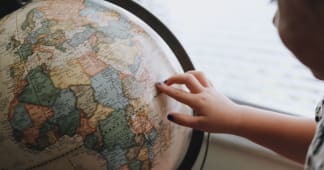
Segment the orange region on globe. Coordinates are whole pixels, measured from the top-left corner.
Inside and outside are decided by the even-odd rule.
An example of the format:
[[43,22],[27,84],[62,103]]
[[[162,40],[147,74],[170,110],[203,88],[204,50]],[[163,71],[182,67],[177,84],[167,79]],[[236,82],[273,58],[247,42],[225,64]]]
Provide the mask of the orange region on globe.
[[79,58],[78,57],[78,61],[85,73],[89,75],[91,77],[95,75],[103,70],[108,67],[108,65],[97,58],[96,53],[94,52],[90,52],[84,55]]
[[151,131],[153,127],[152,123],[149,121],[148,117],[140,114],[139,115],[133,116],[130,121],[131,128],[136,134],[147,133]]
[[37,53],[43,53],[43,55],[38,55],[38,60],[40,61],[42,58],[43,57],[45,56],[44,53],[49,55],[47,57],[46,59],[49,60],[53,59],[53,54],[54,50],[41,47],[41,46],[42,45],[38,44],[32,47],[34,48],[32,49],[33,53],[39,52]]
[[94,132],[95,132],[96,129],[91,127],[89,124],[89,120],[85,118],[81,118],[80,122],[80,126],[81,127],[77,128],[77,134],[79,134],[84,140],[86,137],[86,136]]
[[31,128],[27,128],[23,130],[23,142],[28,144],[32,144],[36,145],[37,141],[36,141],[39,136],[39,128],[33,127]]
[[15,87],[13,91],[14,93],[14,95],[18,95],[23,92],[24,88],[27,86],[28,82],[25,80],[18,80]]
[[[38,8],[38,10],[45,14],[47,19],[51,19],[56,20],[60,22],[65,22],[70,23],[72,24],[66,24],[74,27],[77,26],[82,26],[87,24],[90,22],[84,17],[80,16],[80,11],[85,8],[83,0],[69,0],[67,4],[67,0],[56,0],[54,1],[47,1],[48,4]],[[56,9],[61,9],[59,10]]]
[[33,126],[37,128],[40,128],[48,119],[54,115],[54,113],[52,109],[48,107],[36,105],[30,104],[25,104],[25,109],[26,107],[27,112],[33,123]]
[[127,77],[132,75],[128,74],[127,74],[120,72],[119,77],[120,80],[122,80]]

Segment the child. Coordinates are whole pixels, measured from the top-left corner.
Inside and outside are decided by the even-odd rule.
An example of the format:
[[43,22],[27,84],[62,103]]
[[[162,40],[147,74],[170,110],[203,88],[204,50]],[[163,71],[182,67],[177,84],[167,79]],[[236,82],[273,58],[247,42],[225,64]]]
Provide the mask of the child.
[[[157,87],[160,91],[189,106],[198,113],[195,117],[179,113],[168,113],[168,119],[181,125],[209,132],[218,133],[228,133],[245,137],[278,153],[300,163],[306,163],[305,169],[324,169],[324,149],[323,145],[324,135],[324,123],[321,118],[321,114],[324,110],[321,107],[324,102],[321,102],[317,110],[316,120],[318,123],[316,131],[316,124],[314,120],[301,117],[291,116],[254,108],[237,104],[233,102],[223,95],[219,93],[216,89],[201,72],[195,71],[190,71],[186,73],[173,76],[169,78],[163,83],[157,83]],[[277,28],[281,38],[284,43],[302,63],[308,67],[318,79],[324,80],[324,0],[278,0],[278,9],[274,19],[274,23]],[[171,84],[182,84],[186,85],[190,92],[185,91],[172,87]]]

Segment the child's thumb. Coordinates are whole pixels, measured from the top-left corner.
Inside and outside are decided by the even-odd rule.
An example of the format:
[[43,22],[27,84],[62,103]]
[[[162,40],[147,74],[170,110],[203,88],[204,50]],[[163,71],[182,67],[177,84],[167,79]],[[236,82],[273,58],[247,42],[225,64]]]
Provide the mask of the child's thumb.
[[196,129],[199,129],[199,117],[196,117],[189,115],[181,113],[169,113],[167,117],[168,119],[169,120],[178,124],[184,126]]

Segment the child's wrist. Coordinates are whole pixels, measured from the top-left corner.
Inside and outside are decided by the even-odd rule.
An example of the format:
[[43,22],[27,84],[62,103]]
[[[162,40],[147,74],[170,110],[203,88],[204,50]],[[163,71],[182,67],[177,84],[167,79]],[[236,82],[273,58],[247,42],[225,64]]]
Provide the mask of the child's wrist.
[[245,123],[244,122],[244,116],[245,118],[244,114],[248,108],[247,106],[236,104],[235,108],[234,106],[233,117],[234,115],[232,126],[230,130],[232,131],[230,133],[234,135],[240,135],[241,132]]

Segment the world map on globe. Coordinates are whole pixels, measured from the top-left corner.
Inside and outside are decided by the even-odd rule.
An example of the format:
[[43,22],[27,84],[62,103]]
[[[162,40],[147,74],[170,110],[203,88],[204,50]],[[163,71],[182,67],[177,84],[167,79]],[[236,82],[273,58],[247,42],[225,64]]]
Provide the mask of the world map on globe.
[[116,5],[100,0],[36,0],[26,6],[0,20],[0,165],[0,169],[126,169],[134,170],[141,169],[175,169],[183,158],[189,143],[191,134],[190,130],[170,123],[166,119],[166,114],[170,111],[192,113],[190,109],[165,96],[156,91],[154,84],[182,71],[181,67],[172,53],[153,30],[137,18]]

